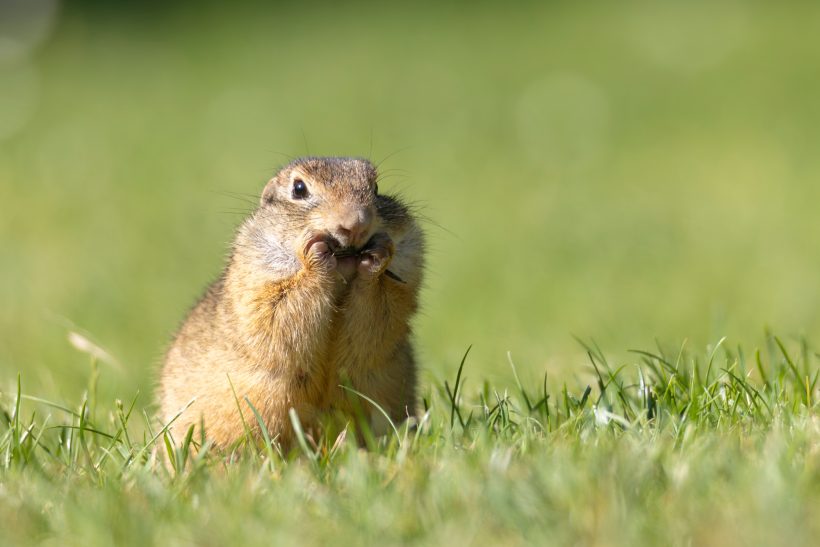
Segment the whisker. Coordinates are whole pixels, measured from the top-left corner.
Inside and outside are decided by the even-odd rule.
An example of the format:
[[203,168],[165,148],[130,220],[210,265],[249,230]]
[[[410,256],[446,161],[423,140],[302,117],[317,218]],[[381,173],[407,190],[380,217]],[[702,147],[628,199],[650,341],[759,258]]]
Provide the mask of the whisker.
[[411,146],[405,146],[407,147],[400,148],[397,150],[389,154],[380,161],[375,164],[375,166],[377,169],[386,161],[392,157],[400,153],[410,149],[413,147]]

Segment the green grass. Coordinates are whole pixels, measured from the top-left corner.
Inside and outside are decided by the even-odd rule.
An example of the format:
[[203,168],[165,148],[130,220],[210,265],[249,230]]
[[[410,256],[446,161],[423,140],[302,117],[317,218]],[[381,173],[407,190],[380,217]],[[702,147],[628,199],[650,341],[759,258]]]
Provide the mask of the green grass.
[[294,543],[464,544],[727,545],[810,545],[820,531],[820,427],[818,420],[818,354],[803,341],[791,348],[772,336],[764,350],[747,356],[721,342],[702,353],[683,348],[635,352],[633,360],[615,366],[592,344],[583,375],[590,383],[558,384],[549,378],[523,385],[512,363],[506,388],[472,381],[468,356],[446,382],[424,388],[425,412],[414,429],[402,424],[382,438],[369,438],[368,449],[358,448],[355,422],[340,437],[312,439],[299,434],[298,446],[288,455],[272,439],[246,439],[226,452],[216,452],[201,438],[172,439],[150,414],[138,414],[133,401],[97,402],[94,373],[81,403],[57,403],[26,396],[21,387],[3,397],[0,430],[0,519],[6,544],[31,543],[204,545]]
[[[438,2],[389,6],[382,3],[251,3],[95,2],[64,1],[38,45],[17,58],[7,38],[26,34],[0,12],[0,529],[0,543],[271,543],[278,539],[349,543],[356,537],[424,543],[682,544],[809,544],[820,535],[816,348],[820,326],[820,214],[820,154],[819,4],[810,2],[519,2]],[[349,440],[322,439],[320,452],[305,438],[295,458],[280,455],[274,442],[237,449],[237,462],[166,439],[152,417],[156,368],[171,333],[206,284],[218,274],[233,229],[278,165],[307,153],[364,155],[383,162],[383,191],[401,193],[424,211],[430,246],[421,313],[413,324],[429,416],[417,432],[401,429],[360,452]],[[766,326],[783,335],[782,349],[770,334],[754,352]],[[174,466],[156,464],[171,444]],[[572,335],[601,343],[589,353]],[[472,343],[460,377],[457,364]]]

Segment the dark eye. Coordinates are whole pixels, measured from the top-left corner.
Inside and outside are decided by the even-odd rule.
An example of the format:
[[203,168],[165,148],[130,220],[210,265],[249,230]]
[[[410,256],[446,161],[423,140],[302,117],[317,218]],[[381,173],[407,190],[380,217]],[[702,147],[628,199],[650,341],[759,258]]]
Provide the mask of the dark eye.
[[304,199],[308,197],[308,191],[307,186],[303,180],[299,179],[294,179],[293,186],[292,195],[294,199]]

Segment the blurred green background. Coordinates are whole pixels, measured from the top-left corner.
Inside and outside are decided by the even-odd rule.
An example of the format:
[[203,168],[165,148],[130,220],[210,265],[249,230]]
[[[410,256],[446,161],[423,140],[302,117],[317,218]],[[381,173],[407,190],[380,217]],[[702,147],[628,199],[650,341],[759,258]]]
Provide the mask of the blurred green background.
[[115,356],[119,365],[103,371],[105,395],[128,398],[139,388],[147,404],[164,346],[188,307],[220,270],[233,229],[269,176],[292,155],[363,155],[380,162],[388,177],[382,187],[420,203],[429,218],[429,269],[416,334],[426,379],[452,376],[465,348],[474,345],[467,376],[510,379],[505,353],[510,350],[525,378],[581,366],[585,356],[571,335],[594,339],[618,360],[631,348],[651,348],[656,341],[700,347],[727,334],[730,344],[758,344],[767,325],[786,337],[804,334],[816,340],[820,321],[820,214],[820,67],[820,4],[780,2],[430,3],[413,7],[363,3],[219,4],[64,2],[37,0],[0,0],[0,252],[0,386],[9,387],[20,370],[26,392],[73,398],[86,382],[89,358],[68,345],[68,331],[84,332]]

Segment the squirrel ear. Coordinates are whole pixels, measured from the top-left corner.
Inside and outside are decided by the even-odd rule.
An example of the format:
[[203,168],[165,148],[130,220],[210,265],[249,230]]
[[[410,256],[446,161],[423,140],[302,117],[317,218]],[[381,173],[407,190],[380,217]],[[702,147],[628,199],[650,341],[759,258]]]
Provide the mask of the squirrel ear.
[[265,186],[261,195],[260,202],[260,206],[265,207],[263,206],[269,205],[273,202],[276,190],[276,178],[272,178]]

